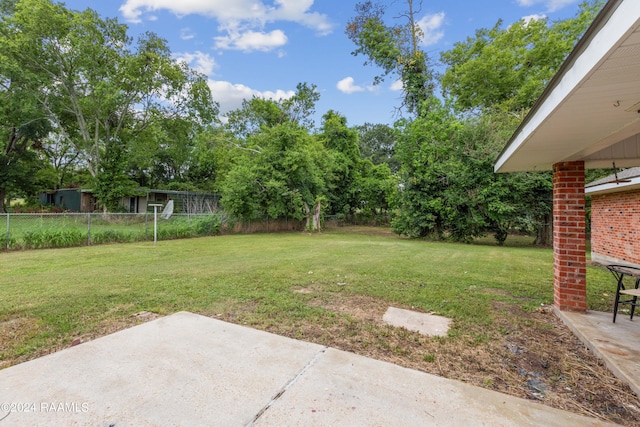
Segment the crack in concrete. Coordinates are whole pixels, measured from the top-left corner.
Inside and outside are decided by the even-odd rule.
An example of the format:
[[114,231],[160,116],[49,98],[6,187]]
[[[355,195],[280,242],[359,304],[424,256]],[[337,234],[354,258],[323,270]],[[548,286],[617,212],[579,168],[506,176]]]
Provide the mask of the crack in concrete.
[[328,347],[323,347],[295,376],[294,378],[290,380],[287,384],[274,395],[271,399],[253,418],[250,422],[245,425],[245,427],[253,427],[254,423],[272,406],[277,402],[288,389],[292,387],[307,370],[311,368],[328,349]]

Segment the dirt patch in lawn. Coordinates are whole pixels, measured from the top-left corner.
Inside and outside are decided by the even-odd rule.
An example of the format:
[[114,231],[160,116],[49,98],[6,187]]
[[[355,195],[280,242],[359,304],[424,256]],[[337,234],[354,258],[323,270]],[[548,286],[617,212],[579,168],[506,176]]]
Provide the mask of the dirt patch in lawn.
[[294,325],[271,326],[267,328],[272,332],[310,341],[460,381],[542,403],[557,408],[628,426],[640,426],[640,402],[628,386],[617,379],[571,332],[557,317],[549,306],[532,311],[525,310],[519,305],[495,301],[493,307],[494,319],[490,329],[478,324],[461,330],[455,326],[448,337],[429,337],[385,324],[381,318],[390,305],[399,306],[373,297],[335,292],[326,292],[310,287],[305,292],[310,298],[309,305],[325,309],[332,316],[323,324],[298,322]]

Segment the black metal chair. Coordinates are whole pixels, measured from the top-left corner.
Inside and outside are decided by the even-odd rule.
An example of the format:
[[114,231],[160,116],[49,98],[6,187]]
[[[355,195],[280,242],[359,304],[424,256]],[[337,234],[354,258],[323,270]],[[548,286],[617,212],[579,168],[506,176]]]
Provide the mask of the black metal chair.
[[[632,320],[634,315],[635,307],[640,306],[640,302],[638,302],[638,297],[640,297],[640,291],[639,287],[640,283],[640,268],[622,265],[608,265],[607,267],[616,279],[617,283],[613,315],[613,321],[615,324],[619,304],[626,304],[631,306],[630,316],[630,320]],[[625,277],[628,277],[627,284],[625,287]],[[633,282],[633,288],[630,282]]]

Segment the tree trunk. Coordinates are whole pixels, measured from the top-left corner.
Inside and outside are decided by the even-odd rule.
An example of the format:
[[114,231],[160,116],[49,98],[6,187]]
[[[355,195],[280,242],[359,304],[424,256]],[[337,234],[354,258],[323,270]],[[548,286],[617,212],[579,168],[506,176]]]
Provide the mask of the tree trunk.
[[313,216],[313,231],[320,231],[321,226],[320,223],[321,203],[319,200],[316,204]]
[[538,228],[536,238],[534,244],[538,246],[552,246],[553,242],[553,215],[550,213],[545,216],[542,223]]
[[304,204],[306,221],[305,228],[306,230],[310,230],[311,223],[310,210],[308,204],[305,202]]
[[305,229],[311,231],[320,231],[320,223],[321,203],[322,202],[318,201],[314,209],[313,216],[309,207],[306,203],[304,205],[306,217],[306,224]]
[[0,213],[6,213],[6,207],[5,203],[6,193],[6,188],[2,187],[0,187]]

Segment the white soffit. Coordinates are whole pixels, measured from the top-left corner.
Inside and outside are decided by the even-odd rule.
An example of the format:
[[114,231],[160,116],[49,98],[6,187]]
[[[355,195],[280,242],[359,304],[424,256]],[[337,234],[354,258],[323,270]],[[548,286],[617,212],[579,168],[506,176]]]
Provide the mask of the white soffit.
[[550,170],[556,162],[584,160],[587,167],[611,167],[614,160],[619,167],[640,165],[640,0],[610,0],[587,33],[555,77],[498,158],[495,167],[495,172],[507,172],[537,170]]

